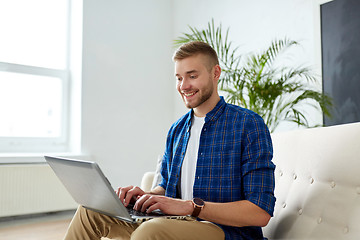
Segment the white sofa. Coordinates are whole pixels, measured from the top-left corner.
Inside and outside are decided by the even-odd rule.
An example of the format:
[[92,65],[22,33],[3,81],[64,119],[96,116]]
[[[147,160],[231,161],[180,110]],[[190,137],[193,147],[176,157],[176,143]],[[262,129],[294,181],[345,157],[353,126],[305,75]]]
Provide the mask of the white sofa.
[[[266,237],[270,239],[347,239],[351,240],[360,239],[360,122],[329,127],[300,130],[278,133],[272,135],[274,150],[274,161],[276,165],[275,176],[276,180],[275,195],[277,199],[275,207],[274,216],[263,230]],[[152,186],[154,173],[145,173],[141,187],[148,189]]]

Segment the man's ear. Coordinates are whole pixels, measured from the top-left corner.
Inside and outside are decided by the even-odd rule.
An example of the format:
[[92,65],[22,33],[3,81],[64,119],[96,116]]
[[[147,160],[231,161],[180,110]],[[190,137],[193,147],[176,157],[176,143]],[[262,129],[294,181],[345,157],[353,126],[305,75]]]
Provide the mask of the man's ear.
[[214,79],[216,79],[218,81],[220,77],[221,73],[221,67],[219,65],[215,65],[214,68]]

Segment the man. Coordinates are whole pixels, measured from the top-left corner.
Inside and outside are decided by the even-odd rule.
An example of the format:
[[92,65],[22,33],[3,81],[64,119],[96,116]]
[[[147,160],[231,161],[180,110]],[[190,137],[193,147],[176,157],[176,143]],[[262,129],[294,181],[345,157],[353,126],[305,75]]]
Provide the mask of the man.
[[66,239],[99,239],[103,236],[116,239],[202,239],[206,240],[229,239],[263,239],[261,227],[267,225],[272,215],[275,202],[274,192],[274,165],[272,161],[272,144],[269,132],[261,117],[255,113],[243,108],[225,103],[224,99],[219,96],[217,87],[221,72],[216,52],[207,44],[202,42],[191,42],[181,46],[174,54],[175,70],[177,89],[185,104],[191,110],[172,125],[168,134],[161,173],[162,182],[149,193],[145,193],[141,188],[132,186],[119,188],[117,194],[126,207],[132,201],[136,201],[133,209],[148,212],[158,209],[167,214],[190,215],[194,217],[193,221],[185,220],[153,219],[141,224],[131,224],[79,207],[69,228]]

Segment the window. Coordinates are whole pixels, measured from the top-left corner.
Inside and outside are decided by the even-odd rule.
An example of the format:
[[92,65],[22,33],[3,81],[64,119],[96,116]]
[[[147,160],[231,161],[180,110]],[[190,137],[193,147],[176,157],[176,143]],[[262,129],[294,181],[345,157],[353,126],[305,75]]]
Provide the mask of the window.
[[71,81],[70,64],[70,1],[62,0],[1,0],[0,5],[0,141],[0,153],[10,153],[21,152],[25,153],[46,152],[64,152],[69,150],[69,143],[70,106],[69,102]]

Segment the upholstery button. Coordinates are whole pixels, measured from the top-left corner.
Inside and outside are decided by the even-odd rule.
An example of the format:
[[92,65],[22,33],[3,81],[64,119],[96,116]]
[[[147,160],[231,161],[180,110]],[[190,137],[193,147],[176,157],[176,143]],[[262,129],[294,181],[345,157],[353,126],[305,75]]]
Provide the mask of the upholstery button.
[[360,194],[360,187],[357,187],[356,190],[357,194]]
[[295,180],[297,179],[297,175],[295,173],[293,176],[294,181]]
[[299,209],[298,213],[300,214],[298,215],[302,215],[303,211],[303,209]]
[[317,221],[319,225],[322,221],[322,218],[320,216]]
[[349,232],[349,228],[348,227],[344,227],[343,232],[345,234],[347,234]]
[[286,207],[286,203],[283,203],[282,207],[285,208]]
[[336,185],[334,181],[331,182],[331,186],[333,189]]
[[281,176],[283,176],[283,172],[281,170],[279,174]]
[[314,183],[314,179],[312,178],[310,178],[310,184],[313,184]]

